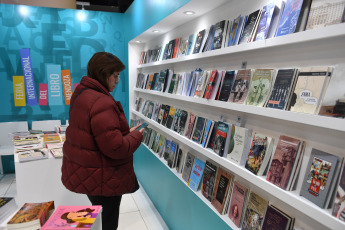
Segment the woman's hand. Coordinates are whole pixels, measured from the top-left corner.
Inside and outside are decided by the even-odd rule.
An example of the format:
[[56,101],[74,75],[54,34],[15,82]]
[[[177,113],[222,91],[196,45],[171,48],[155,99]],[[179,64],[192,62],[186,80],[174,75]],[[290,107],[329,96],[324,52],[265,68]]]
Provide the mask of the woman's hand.
[[[134,127],[130,128],[130,132],[131,132],[135,130],[142,125],[140,124]],[[138,130],[142,135],[144,131],[144,128],[143,128],[139,130]]]

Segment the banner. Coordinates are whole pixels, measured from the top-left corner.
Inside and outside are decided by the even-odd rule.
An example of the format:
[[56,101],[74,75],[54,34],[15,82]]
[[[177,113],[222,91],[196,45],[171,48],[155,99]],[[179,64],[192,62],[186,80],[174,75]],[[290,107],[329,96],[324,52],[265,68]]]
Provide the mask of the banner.
[[64,92],[65,103],[66,105],[70,105],[71,95],[72,97],[73,92],[72,87],[72,83],[71,79],[70,70],[61,70],[62,79]]
[[62,90],[61,71],[61,67],[60,65],[52,64],[46,64],[46,74],[48,82],[48,104],[51,105],[63,105]]
[[25,91],[25,89],[24,76],[13,76],[13,82],[14,100],[14,105],[17,106],[26,106]]
[[39,105],[42,106],[47,106],[48,104],[48,84],[40,83],[39,86]]
[[20,53],[22,66],[25,83],[26,93],[28,104],[29,106],[33,106],[38,104],[37,101],[35,85],[33,73],[32,68],[30,53],[30,49],[26,48],[24,49],[20,49]]

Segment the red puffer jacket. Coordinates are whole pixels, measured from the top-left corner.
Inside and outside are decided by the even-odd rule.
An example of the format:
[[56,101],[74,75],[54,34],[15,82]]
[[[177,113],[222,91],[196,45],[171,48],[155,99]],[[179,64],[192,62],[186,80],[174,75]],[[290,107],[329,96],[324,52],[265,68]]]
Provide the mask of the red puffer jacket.
[[133,167],[133,153],[140,145],[142,138],[142,134],[138,131],[129,132],[129,127],[124,112],[120,103],[115,101],[109,93],[98,81],[86,76],[82,78],[80,84],[76,89],[72,96],[69,114],[69,125],[66,131],[66,140],[63,147],[62,182],[66,188],[73,192],[91,195],[108,196],[116,196],[128,193],[134,192],[136,179]]

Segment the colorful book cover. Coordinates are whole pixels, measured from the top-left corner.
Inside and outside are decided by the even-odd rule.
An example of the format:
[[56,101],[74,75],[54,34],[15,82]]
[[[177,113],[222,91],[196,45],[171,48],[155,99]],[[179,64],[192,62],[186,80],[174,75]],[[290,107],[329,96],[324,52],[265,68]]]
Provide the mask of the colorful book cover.
[[230,191],[231,193],[231,188],[233,177],[234,176],[225,171],[221,168],[218,169],[218,170],[216,182],[215,187],[215,189],[213,193],[212,204],[221,215],[223,212],[224,206],[226,202],[226,198],[228,197],[228,192]]
[[272,91],[267,103],[267,107],[272,108],[280,109],[283,110],[285,109],[290,98],[291,92],[292,87],[295,81],[296,71],[295,69],[279,69],[272,90]]
[[273,70],[271,69],[256,69],[253,74],[252,82],[251,82],[246,103],[248,105],[252,105],[261,107],[265,105],[266,101],[267,98],[270,92],[272,83],[273,81]]
[[216,84],[218,75],[218,71],[217,70],[213,70],[215,71],[212,71],[209,81],[207,84],[206,91],[204,97],[204,98],[209,99],[210,99],[211,96],[214,88]]
[[284,10],[282,16],[281,21],[280,21],[276,36],[277,37],[289,34],[294,33],[296,28],[299,17],[303,2],[303,0],[287,0],[285,4]]
[[177,143],[176,143],[173,141],[170,142],[170,147],[168,156],[167,163],[170,168],[173,168],[173,165],[175,161],[177,151],[178,147]]
[[160,133],[157,133],[155,137],[154,142],[152,147],[152,151],[156,153],[157,153],[158,149],[159,142],[160,138]]
[[213,143],[213,151],[220,156],[223,156],[227,137],[228,129],[229,129],[228,124],[227,124],[223,122],[218,122],[216,133]]
[[98,205],[93,206],[58,206],[57,208],[49,219],[41,229],[44,230],[67,229],[65,230],[72,229],[91,229],[97,218],[102,210],[102,206]]
[[321,208],[328,208],[328,203],[333,192],[335,186],[335,182],[339,174],[339,165],[340,157],[323,151],[319,150],[313,148],[310,156],[301,189],[300,194],[302,196],[309,200]]
[[235,181],[233,187],[230,203],[230,210],[228,215],[229,217],[236,226],[239,227],[241,226],[241,221],[243,218],[243,214],[246,207],[246,200],[248,189],[237,181]]
[[196,158],[196,159],[193,166],[190,177],[188,183],[189,186],[192,190],[197,191],[198,191],[201,180],[205,166],[205,162],[201,161],[200,159]]
[[345,222],[345,164],[343,164],[342,167],[342,173],[341,173],[339,182],[336,188],[336,193],[332,211],[332,215],[344,222]]
[[58,133],[54,133],[52,134],[44,134],[43,139],[44,142],[46,143],[50,143],[61,142],[61,139]]
[[195,142],[200,143],[202,139],[205,125],[206,119],[202,117],[198,117],[196,120],[196,122],[194,130],[192,137],[192,140]]
[[228,101],[232,87],[234,82],[235,76],[235,71],[226,71],[223,81],[220,91],[219,97],[218,100],[221,101]]
[[192,52],[195,39],[196,34],[191,34],[188,39],[187,51],[186,55],[190,55]]
[[255,229],[262,230],[261,226],[262,226],[266,211],[269,202],[257,194],[253,192],[250,192],[248,203],[242,225],[242,230],[251,230]]
[[196,157],[192,154],[188,152],[187,153],[184,166],[183,169],[182,178],[188,183],[192,169],[194,162]]
[[211,126],[215,123],[211,120],[208,120],[205,129],[202,140],[202,147],[205,147],[206,145],[207,139],[208,141],[208,136],[210,135],[210,131],[211,131],[213,126]]
[[320,108],[322,99],[324,95],[330,78],[331,70],[329,67],[303,67],[299,72],[294,90],[290,100],[290,111],[312,114],[318,113]]
[[158,146],[157,153],[160,156],[158,157],[162,157],[165,151],[166,139],[163,135],[160,135]]
[[210,162],[211,161],[206,161],[203,178],[201,192],[204,197],[211,202],[212,200],[214,188],[216,180],[218,167]]
[[239,27],[239,22],[241,18],[241,16],[239,16],[233,21],[231,30],[229,30],[229,37],[227,46],[230,46],[235,45],[235,40],[237,32],[238,34],[239,29],[240,25]]
[[230,96],[229,101],[230,102],[239,104],[243,104],[247,97],[248,92],[250,84],[251,78],[251,73],[252,73],[251,69],[248,69],[244,70],[238,70],[237,74],[232,87]]
[[299,150],[300,150],[301,141],[295,138],[290,137],[282,135],[279,138],[273,157],[267,176],[266,180],[270,182],[283,189],[287,189],[288,183],[290,178],[294,172],[295,164],[297,161],[299,153],[300,154]]
[[247,169],[256,175],[262,175],[262,174],[265,170],[269,161],[271,155],[273,144],[273,138],[270,137],[256,132],[253,137],[250,150],[249,151],[245,165],[246,170]]
[[167,119],[166,123],[166,127],[170,129],[173,123],[174,118],[176,110],[174,107],[170,107],[170,108]]
[[173,93],[174,90],[177,84],[177,74],[173,74],[172,77],[169,87],[168,93]]
[[264,6],[262,12],[258,28],[258,31],[255,39],[256,41],[263,40],[267,38],[268,34],[271,24],[272,17],[276,6],[275,3],[276,2],[272,2],[267,5]]
[[161,92],[163,91],[164,86],[166,78],[166,71],[161,70],[159,74],[157,73],[153,74],[156,75],[156,84],[154,90]]
[[169,114],[170,108],[170,106],[169,105],[165,105],[163,117],[161,124],[164,126],[166,126],[167,119]]

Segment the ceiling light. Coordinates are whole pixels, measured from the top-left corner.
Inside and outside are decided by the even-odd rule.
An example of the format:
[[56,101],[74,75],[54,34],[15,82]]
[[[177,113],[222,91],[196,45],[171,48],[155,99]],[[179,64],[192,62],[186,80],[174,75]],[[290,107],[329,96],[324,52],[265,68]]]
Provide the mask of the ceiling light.
[[161,31],[158,30],[154,30],[151,32],[157,33]]
[[138,43],[142,43],[142,41],[138,40],[134,42]]
[[20,14],[25,17],[29,15],[29,10],[27,6],[20,6],[19,9]]
[[77,17],[79,21],[85,21],[86,19],[86,14],[85,10],[82,10],[77,13]]
[[182,12],[187,15],[192,15],[196,13],[193,11],[184,11],[186,12]]

